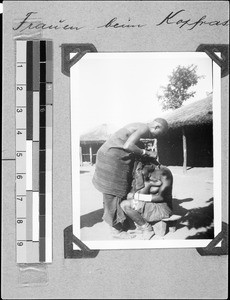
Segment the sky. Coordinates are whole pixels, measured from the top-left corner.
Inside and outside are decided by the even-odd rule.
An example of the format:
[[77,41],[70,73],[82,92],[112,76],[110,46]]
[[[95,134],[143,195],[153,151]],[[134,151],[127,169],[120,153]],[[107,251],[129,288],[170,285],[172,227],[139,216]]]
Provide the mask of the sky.
[[159,53],[155,52],[135,53],[131,53],[88,53],[78,62],[71,69],[71,95],[72,101],[77,101],[78,110],[76,118],[78,120],[79,132],[81,134],[87,132],[96,127],[104,123],[108,124],[112,128],[117,129],[129,123],[136,122],[148,122],[162,115],[161,106],[157,99],[157,95],[161,90],[161,86],[166,86],[168,83],[168,77],[178,65],[187,66],[193,64],[197,66],[197,76],[205,75],[205,78],[199,80],[198,84],[190,89],[190,91],[196,91],[195,97],[186,101],[184,105],[188,104],[206,97],[206,93],[212,91],[212,60],[204,53],[199,52],[185,53]]

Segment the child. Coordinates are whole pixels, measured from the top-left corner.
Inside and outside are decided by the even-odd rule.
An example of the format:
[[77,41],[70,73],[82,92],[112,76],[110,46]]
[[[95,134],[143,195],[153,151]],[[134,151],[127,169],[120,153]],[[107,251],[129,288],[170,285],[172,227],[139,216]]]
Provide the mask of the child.
[[170,208],[172,199],[172,184],[173,180],[172,175],[169,169],[165,167],[161,166],[157,167],[152,164],[143,166],[142,163],[139,163],[136,168],[134,177],[133,186],[131,192],[128,194],[127,199],[122,201],[120,205],[126,215],[130,217],[137,225],[137,229],[141,231],[143,239],[150,239],[154,234],[153,227],[148,223],[159,221],[170,216],[171,216],[172,212]]

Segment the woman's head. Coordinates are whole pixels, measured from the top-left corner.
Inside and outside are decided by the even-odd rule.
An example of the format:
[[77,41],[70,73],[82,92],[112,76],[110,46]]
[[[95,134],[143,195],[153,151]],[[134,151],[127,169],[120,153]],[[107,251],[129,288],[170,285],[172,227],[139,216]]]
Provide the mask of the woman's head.
[[154,138],[157,138],[165,134],[168,130],[168,124],[166,120],[162,118],[157,118],[153,120],[154,121],[148,124],[149,128],[150,131]]

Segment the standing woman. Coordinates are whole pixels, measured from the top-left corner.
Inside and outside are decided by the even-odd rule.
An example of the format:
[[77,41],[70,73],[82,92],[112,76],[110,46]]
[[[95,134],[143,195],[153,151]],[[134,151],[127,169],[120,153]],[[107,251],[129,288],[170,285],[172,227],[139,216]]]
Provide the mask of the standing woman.
[[156,158],[156,154],[154,152],[145,150],[138,147],[141,138],[157,138],[165,134],[169,128],[166,120],[161,118],[157,118],[152,122],[147,124],[141,123],[132,123],[127,125],[116,132],[101,146],[97,153],[96,166],[93,181],[94,186],[101,192],[103,193],[103,199],[104,211],[103,220],[112,227],[112,233],[113,237],[122,238],[132,238],[127,232],[123,231],[123,222],[125,221],[126,217],[120,206],[121,201],[125,199],[131,188],[133,167],[134,163],[136,157],[142,155]]

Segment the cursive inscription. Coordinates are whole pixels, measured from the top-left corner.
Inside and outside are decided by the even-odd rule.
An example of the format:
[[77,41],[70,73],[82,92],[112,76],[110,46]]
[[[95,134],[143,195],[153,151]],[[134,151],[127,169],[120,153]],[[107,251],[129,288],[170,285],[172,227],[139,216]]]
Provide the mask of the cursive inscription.
[[229,26],[229,20],[223,21],[211,20],[213,21],[208,20],[206,15],[203,16],[196,21],[191,20],[190,18],[188,19],[182,19],[181,16],[182,12],[185,12],[185,10],[183,9],[173,13],[175,12],[171,12],[167,17],[163,19],[160,23],[156,24],[158,26],[165,24],[170,25],[177,25],[180,27],[178,28],[187,27],[188,30],[193,30],[195,27],[203,25],[214,26]]
[[146,26],[146,24],[134,24],[130,23],[131,21],[131,19],[129,18],[127,23],[126,24],[117,22],[117,17],[112,18],[108,23],[107,23],[103,25],[96,27],[99,28],[140,28]]
[[50,29],[57,30],[61,29],[66,30],[74,30],[76,31],[81,29],[85,27],[82,27],[74,26],[67,24],[66,25],[66,20],[64,20],[60,19],[56,25],[50,24],[51,25],[41,22],[36,22],[28,19],[34,14],[37,14],[37,12],[30,12],[28,13],[27,13],[25,18],[21,21],[17,27],[13,27],[13,30],[19,30],[19,32],[22,32],[27,29],[29,30],[32,29],[43,29],[41,30]]
[[[196,20],[189,18],[184,17],[185,10],[182,9],[175,12],[171,12],[158,23],[157,22],[156,26],[170,25],[175,25],[180,28],[187,28],[187,30],[192,30],[199,26],[204,26],[215,27],[220,26],[224,27],[229,26],[229,20],[222,21],[218,20],[209,20],[207,16],[205,15]],[[67,31],[78,31],[84,28],[87,28],[87,26],[80,26],[72,25],[68,24],[67,20],[61,18],[54,24],[48,24],[31,18],[38,13],[33,11],[27,13],[23,20],[19,22],[17,26],[13,27],[13,30],[21,32],[32,29],[49,30],[59,30],[61,29]],[[95,28],[118,29],[130,29],[141,28],[146,26],[150,26],[150,24],[137,23],[132,21],[129,17],[126,22],[121,22],[116,16],[104,24],[99,26],[95,25]]]

